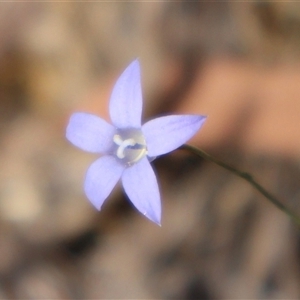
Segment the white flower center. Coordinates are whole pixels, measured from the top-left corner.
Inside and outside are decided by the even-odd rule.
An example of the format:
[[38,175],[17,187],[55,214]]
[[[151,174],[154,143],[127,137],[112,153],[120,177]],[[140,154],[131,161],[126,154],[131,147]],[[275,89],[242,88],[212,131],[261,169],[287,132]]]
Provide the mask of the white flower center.
[[130,166],[137,162],[144,157],[147,153],[146,142],[141,130],[137,129],[134,129],[123,129],[117,131],[113,138],[114,144],[113,149],[113,153],[116,157],[118,159],[123,163],[128,166]]

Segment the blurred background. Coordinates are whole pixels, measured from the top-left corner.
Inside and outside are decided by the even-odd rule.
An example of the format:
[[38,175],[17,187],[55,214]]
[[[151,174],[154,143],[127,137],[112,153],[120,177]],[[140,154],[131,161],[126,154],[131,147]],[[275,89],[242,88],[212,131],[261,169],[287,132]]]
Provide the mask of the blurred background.
[[153,164],[160,183],[163,211],[161,228],[141,216],[131,205],[119,186],[108,199],[100,213],[94,210],[83,193],[83,183],[86,169],[97,156],[78,150],[65,140],[65,129],[70,115],[76,111],[85,111],[100,115],[108,120],[108,101],[113,84],[126,66],[138,56],[141,62],[145,121],[157,115],[180,113],[208,114],[208,121],[190,143],[241,169],[251,172],[254,177],[300,215],[300,4],[295,2],[190,2],[184,1],[132,2],[84,2],[75,2],[20,2],[0,3],[0,267],[0,298],[5,299],[266,299],[296,299],[300,297],[300,250],[299,227],[242,180],[212,164],[180,150],[155,160]]

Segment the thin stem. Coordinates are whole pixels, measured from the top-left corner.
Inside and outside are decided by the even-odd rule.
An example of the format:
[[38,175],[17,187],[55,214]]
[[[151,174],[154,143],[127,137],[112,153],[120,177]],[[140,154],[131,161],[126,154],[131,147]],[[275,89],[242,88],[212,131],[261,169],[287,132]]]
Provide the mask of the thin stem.
[[204,151],[196,147],[190,145],[184,144],[178,149],[187,150],[198,156],[203,158],[214,163],[231,172],[247,181],[249,183],[272,203],[278,208],[289,216],[297,223],[300,225],[300,218],[284,205],[280,201],[257,182],[253,179],[252,175],[246,172],[241,171],[213,157]]

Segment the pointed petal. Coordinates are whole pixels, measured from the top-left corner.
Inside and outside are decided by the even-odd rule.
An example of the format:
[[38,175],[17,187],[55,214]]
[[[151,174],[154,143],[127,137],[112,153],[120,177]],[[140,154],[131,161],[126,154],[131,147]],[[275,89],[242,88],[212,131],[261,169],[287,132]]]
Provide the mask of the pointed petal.
[[160,225],[161,217],[161,206],[160,195],[156,177],[152,168],[146,157],[131,167],[127,168],[124,172],[122,176],[122,182],[124,189],[130,200],[139,211],[152,221]]
[[142,128],[143,133],[146,141],[148,152],[148,156],[153,157],[167,153],[179,147],[190,139],[200,128],[203,124],[206,119],[206,116],[190,115],[172,115],[170,116],[162,117],[154,119],[144,124]]
[[115,128],[111,125],[102,119],[94,115],[86,113],[74,113],[71,117],[68,125],[66,131],[66,136],[68,140],[76,146],[86,151],[97,153],[105,153],[109,150],[112,145],[113,141],[113,136],[115,132]]
[[105,200],[109,195],[119,179],[125,167],[117,161],[114,157],[110,156],[103,156],[91,164],[87,172],[85,180],[84,189],[87,197],[96,209],[100,210],[102,205]]
[[142,96],[140,74],[140,68],[138,60],[135,60],[129,65],[121,75],[114,86],[110,100],[110,104],[109,109],[112,122],[117,128],[141,128],[142,100]]

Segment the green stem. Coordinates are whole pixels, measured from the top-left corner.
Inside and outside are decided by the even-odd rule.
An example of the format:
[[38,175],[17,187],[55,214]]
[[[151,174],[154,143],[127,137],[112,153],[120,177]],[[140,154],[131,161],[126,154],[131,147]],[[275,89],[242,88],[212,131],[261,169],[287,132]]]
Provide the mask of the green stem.
[[300,218],[279,201],[279,200],[253,179],[252,175],[248,173],[239,170],[215,158],[208,154],[204,151],[196,147],[190,145],[184,144],[178,149],[187,150],[198,156],[203,158],[214,163],[231,172],[247,181],[249,183],[272,203],[278,208],[285,213],[290,217],[297,223],[300,225]]

